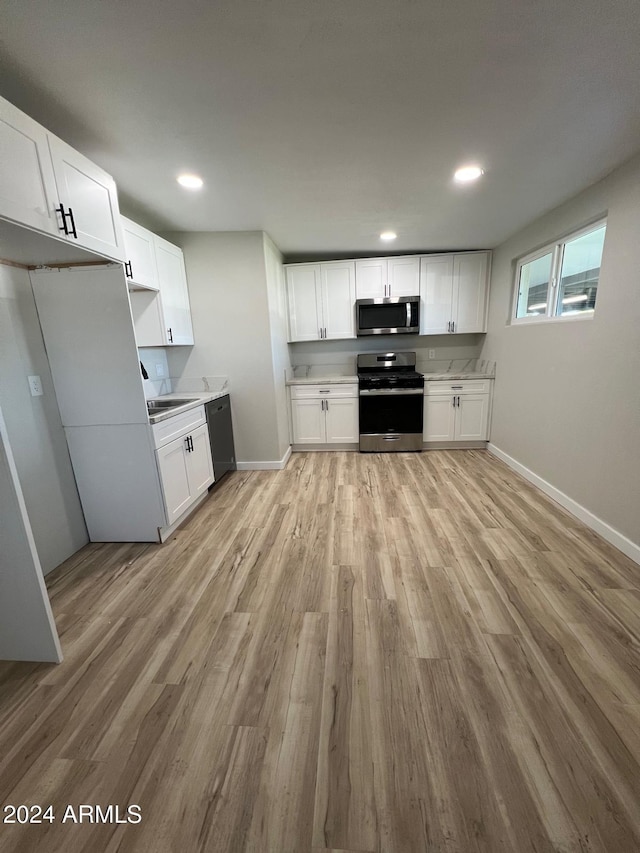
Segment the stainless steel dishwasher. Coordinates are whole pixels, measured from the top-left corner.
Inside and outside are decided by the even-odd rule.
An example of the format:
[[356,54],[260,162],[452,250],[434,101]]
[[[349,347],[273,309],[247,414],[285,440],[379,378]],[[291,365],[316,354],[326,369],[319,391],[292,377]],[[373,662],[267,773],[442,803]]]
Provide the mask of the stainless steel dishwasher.
[[225,474],[237,468],[235,455],[229,394],[209,402],[205,406],[213,464],[215,483],[219,482]]

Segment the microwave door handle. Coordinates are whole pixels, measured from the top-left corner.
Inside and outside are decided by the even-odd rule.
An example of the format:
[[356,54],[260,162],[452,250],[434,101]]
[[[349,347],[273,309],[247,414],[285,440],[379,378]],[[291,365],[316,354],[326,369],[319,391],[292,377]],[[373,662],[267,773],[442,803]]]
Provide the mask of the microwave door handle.
[[412,324],[411,311],[411,303],[407,301],[406,306],[406,322],[407,328],[410,328]]

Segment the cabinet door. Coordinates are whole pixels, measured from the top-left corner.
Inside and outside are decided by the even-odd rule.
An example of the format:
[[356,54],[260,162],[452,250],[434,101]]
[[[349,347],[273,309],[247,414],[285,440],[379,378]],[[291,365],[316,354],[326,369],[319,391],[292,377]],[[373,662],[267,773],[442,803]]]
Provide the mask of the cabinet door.
[[166,336],[160,294],[156,291],[145,289],[128,291],[135,333],[137,347],[162,347],[166,345]]
[[419,292],[420,266],[420,259],[416,257],[387,258],[387,274],[390,291],[388,293],[391,297],[412,296],[417,296]]
[[443,441],[454,440],[454,428],[456,411],[453,405],[454,398],[449,396],[433,396],[424,398],[424,418],[423,437],[424,441]]
[[0,99],[0,216],[35,229],[57,236],[61,236],[55,211],[57,195],[46,130],[7,101]]
[[320,264],[309,264],[286,267],[286,274],[289,321],[289,341],[319,340],[321,336],[322,318]]
[[486,440],[488,433],[488,412],[489,394],[466,394],[458,396],[459,406],[455,409],[456,416],[454,440]]
[[189,345],[194,343],[189,297],[183,253],[180,248],[153,234],[159,287],[161,296],[165,327],[165,345]]
[[358,398],[333,398],[326,401],[326,440],[328,443],[359,442]]
[[325,331],[324,336],[328,339],[340,339],[355,338],[355,266],[353,262],[321,264],[321,289],[322,311],[322,325]]
[[322,405],[323,401],[319,399],[297,399],[292,401],[293,442],[297,444],[308,443],[325,443],[325,414]]
[[191,441],[191,449],[186,453],[186,457],[191,498],[195,499],[200,495],[205,492],[214,480],[208,429],[208,424],[204,424],[189,434]]
[[168,525],[172,524],[187,508],[192,501],[189,479],[185,437],[180,437],[156,451],[164,499]]
[[129,272],[125,271],[129,285],[133,285],[151,290],[159,291],[154,245],[154,235],[131,220],[121,217],[123,231],[125,251],[125,260],[130,265]]
[[420,334],[445,334],[449,332],[452,319],[453,277],[453,256],[422,257],[420,264],[420,291],[421,297],[420,320]]
[[454,304],[453,308],[454,332],[459,333],[482,332],[486,331],[486,316],[488,257],[487,252],[464,255],[458,255],[454,257],[453,277],[454,281]]
[[107,257],[120,261],[124,260],[124,244],[115,182],[106,172],[61,140],[49,134],[48,138],[57,189],[58,201],[67,209],[71,208],[77,237],[69,236],[70,241]]
[[387,263],[387,259],[377,259],[357,260],[355,264],[356,286],[356,299],[373,298],[383,298],[388,296]]

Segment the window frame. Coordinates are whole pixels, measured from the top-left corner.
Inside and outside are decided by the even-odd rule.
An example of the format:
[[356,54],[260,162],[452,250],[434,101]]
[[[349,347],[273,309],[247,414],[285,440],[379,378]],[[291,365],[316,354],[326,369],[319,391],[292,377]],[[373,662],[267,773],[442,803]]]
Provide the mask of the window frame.
[[[566,244],[604,226],[606,238],[607,215],[603,215],[587,225],[568,233],[561,238],[550,242],[539,248],[517,259],[515,265],[515,274],[513,294],[513,302],[510,321],[510,325],[523,325],[553,322],[569,322],[593,319],[595,312],[595,307],[575,314],[565,315],[556,313],[559,295],[562,266]],[[517,316],[520,288],[520,280],[522,267],[548,254],[552,256],[549,282],[547,286],[547,302],[545,314]]]

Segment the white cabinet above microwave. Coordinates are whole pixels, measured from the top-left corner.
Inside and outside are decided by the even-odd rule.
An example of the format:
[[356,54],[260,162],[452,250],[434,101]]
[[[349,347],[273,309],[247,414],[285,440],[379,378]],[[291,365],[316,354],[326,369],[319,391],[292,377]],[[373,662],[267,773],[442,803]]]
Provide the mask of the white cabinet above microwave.
[[395,257],[356,260],[356,299],[372,299],[410,296],[417,296],[419,292],[420,261],[418,256],[399,256]]

